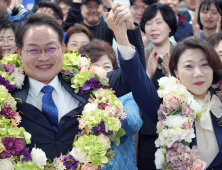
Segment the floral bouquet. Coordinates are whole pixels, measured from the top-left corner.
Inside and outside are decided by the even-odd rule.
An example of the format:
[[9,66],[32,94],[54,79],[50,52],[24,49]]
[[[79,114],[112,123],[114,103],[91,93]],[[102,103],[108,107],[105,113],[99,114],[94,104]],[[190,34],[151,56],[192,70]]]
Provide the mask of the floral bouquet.
[[3,66],[0,62],[0,78],[1,82],[0,89],[0,169],[15,170],[90,170],[100,170],[105,165],[111,164],[110,159],[112,159],[115,154],[111,149],[111,140],[118,146],[120,143],[120,137],[124,135],[125,131],[121,127],[120,119],[125,119],[126,115],[123,111],[122,103],[116,97],[113,90],[107,88],[108,82],[105,71],[99,68],[92,66],[89,58],[80,56],[78,52],[71,50],[66,52],[64,59],[64,63],[61,71],[63,79],[67,81],[71,81],[71,85],[75,90],[75,92],[81,95],[86,94],[90,94],[89,103],[85,106],[81,116],[79,119],[79,128],[81,131],[74,139],[72,151],[66,155],[62,155],[52,161],[46,158],[46,154],[40,148],[32,148],[31,153],[29,153],[26,145],[31,143],[31,135],[25,131],[24,127],[17,127],[21,122],[21,117],[17,111],[16,113],[16,100],[8,93],[12,91],[16,88],[21,90],[25,77],[23,67],[19,60],[18,56],[13,54],[2,59]]
[[72,50],[66,50],[66,52],[64,56],[62,69],[61,74],[62,72],[62,78],[66,81],[71,81],[72,86],[75,90],[75,93],[77,93],[80,95],[91,93],[92,91],[100,88],[103,87],[109,86],[108,79],[106,76],[106,71],[98,67],[94,67],[91,63],[89,58],[86,56],[80,55],[78,52],[71,49]]
[[201,117],[201,107],[194,98],[194,96],[174,77],[164,77],[158,80],[160,88],[157,91],[160,98],[163,98],[163,102],[160,106],[158,110],[158,114],[157,133],[159,134],[158,138],[155,142],[156,147],[160,147],[155,154],[155,162],[157,169],[171,170],[180,169],[204,169],[206,163],[199,160],[200,155],[195,145],[191,150],[189,147],[189,145],[195,136],[194,132],[193,125],[195,118]]

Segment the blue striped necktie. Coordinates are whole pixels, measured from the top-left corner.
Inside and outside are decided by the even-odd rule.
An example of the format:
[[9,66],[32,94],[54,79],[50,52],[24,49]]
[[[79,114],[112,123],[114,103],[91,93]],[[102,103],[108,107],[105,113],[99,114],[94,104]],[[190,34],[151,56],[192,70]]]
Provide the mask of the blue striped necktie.
[[52,97],[52,93],[54,89],[53,87],[48,85],[49,86],[44,86],[41,90],[44,94],[42,100],[42,112],[46,117],[52,125],[55,130],[57,131],[58,127],[58,110],[54,102]]

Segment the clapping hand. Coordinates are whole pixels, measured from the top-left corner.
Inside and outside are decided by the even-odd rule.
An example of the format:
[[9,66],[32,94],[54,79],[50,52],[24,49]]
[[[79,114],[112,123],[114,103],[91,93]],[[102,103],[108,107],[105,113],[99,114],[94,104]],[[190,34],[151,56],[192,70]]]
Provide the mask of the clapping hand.
[[151,81],[156,71],[157,67],[157,65],[159,57],[158,55],[154,55],[157,53],[153,50],[151,54],[150,55],[150,56],[148,60],[146,72],[148,76],[150,79]]
[[217,23],[216,33],[220,33],[221,31],[221,16],[220,16]]
[[169,60],[168,53],[165,53],[162,58],[162,64],[161,62],[162,69],[162,73],[166,76],[170,75],[169,74]]

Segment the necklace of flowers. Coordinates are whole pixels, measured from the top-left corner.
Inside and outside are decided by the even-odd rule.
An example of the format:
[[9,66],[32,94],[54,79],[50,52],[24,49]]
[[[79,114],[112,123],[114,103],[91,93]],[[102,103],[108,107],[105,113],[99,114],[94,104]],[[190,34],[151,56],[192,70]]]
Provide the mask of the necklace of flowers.
[[164,77],[158,80],[159,84],[158,95],[161,98],[163,98],[163,102],[160,106],[158,110],[158,118],[157,129],[158,137],[155,144],[158,148],[155,154],[155,160],[156,168],[159,169],[169,170],[182,169],[204,170],[206,163],[197,158],[201,157],[198,151],[197,146],[193,146],[192,149],[189,146],[192,141],[192,138],[195,138],[195,135],[193,127],[195,119],[201,117],[201,107],[194,98],[194,96],[187,90],[185,86],[180,83],[175,77]]
[[21,122],[21,117],[18,111],[16,113],[16,102],[9,92],[13,91],[16,88],[21,89],[25,77],[23,67],[17,55],[13,54],[3,58],[2,63],[2,67],[0,67],[0,119],[0,169],[19,170],[38,170],[42,169],[53,170],[100,170],[103,166],[111,164],[110,159],[112,159],[114,155],[114,151],[111,150],[111,141],[113,141],[117,147],[120,143],[120,137],[124,135],[125,131],[121,127],[120,119],[125,119],[127,114],[123,113],[123,108],[122,104],[114,94],[114,90],[108,89],[108,80],[105,73],[102,69],[95,67],[90,63],[90,59],[86,57],[82,57],[78,52],[71,50],[66,50],[61,73],[64,80],[71,81],[72,86],[79,95],[85,94],[89,95],[89,103],[85,105],[82,114],[78,119],[80,132],[74,139],[72,151],[66,155],[62,155],[52,161],[46,158],[45,152],[38,148],[33,148],[30,154],[26,145],[31,143],[31,135],[22,127],[17,127]]

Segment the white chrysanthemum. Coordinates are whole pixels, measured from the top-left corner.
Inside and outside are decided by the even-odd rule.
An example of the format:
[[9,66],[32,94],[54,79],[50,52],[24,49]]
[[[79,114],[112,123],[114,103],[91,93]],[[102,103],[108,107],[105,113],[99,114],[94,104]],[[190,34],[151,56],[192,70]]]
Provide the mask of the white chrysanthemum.
[[86,66],[87,68],[90,64],[90,59],[86,57],[82,57],[80,58],[81,64],[81,66]]
[[170,86],[176,85],[177,82],[175,78],[173,77],[163,77],[158,80],[159,86],[163,89],[165,89],[167,86],[172,85]]
[[111,146],[111,143],[108,137],[103,134],[100,134],[98,137],[99,141],[103,143],[108,150]]
[[84,108],[82,112],[82,115],[87,114],[91,114],[94,110],[98,109],[98,104],[96,103],[87,103]]
[[96,66],[94,67],[95,71],[95,72],[98,76],[100,80],[106,80],[107,78],[107,72],[102,68]]
[[9,158],[5,159],[0,159],[0,170],[14,170],[13,165],[14,164],[16,163],[11,159]]
[[170,127],[168,128],[183,127],[183,124],[188,121],[188,117],[186,117],[175,115],[169,115],[171,116],[167,116],[165,121],[163,121],[163,123],[164,125]]
[[22,89],[22,85],[24,84],[25,75],[24,75],[22,70],[18,68],[14,69],[14,71],[11,75],[12,79],[13,78],[15,82],[15,87],[19,89]]
[[85,151],[78,151],[78,149],[74,147],[73,147],[72,151],[68,154],[70,154],[77,160],[83,163],[85,163],[89,162],[87,159],[87,155]]
[[166,149],[162,148],[158,149],[157,150],[155,153],[155,161],[156,169],[161,169],[164,167],[162,165],[164,164],[165,160]]
[[190,106],[191,109],[194,110],[194,113],[201,113],[201,107],[194,98],[190,97],[188,97],[188,102],[187,102]]
[[39,168],[44,169],[44,165],[46,165],[46,162],[47,160],[45,152],[38,148],[36,149],[37,148],[32,148],[31,155],[32,158],[34,163],[39,167]]

